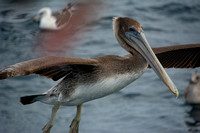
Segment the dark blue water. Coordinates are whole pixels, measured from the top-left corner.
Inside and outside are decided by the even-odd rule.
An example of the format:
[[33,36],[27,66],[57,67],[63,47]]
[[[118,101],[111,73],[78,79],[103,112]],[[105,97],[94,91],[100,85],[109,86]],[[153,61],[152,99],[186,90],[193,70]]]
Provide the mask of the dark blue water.
[[[180,92],[180,96],[178,100],[158,78],[152,70],[147,70],[143,76],[139,79],[119,92],[101,99],[95,100],[84,104],[82,112],[82,119],[80,125],[80,133],[135,133],[191,133],[195,133],[200,132],[200,124],[194,121],[199,121],[200,111],[195,109],[188,105],[185,105],[183,95],[191,74],[196,70],[200,70],[198,67],[197,69],[167,69],[167,72],[175,83]],[[63,52],[58,55],[88,58],[101,55],[112,54],[123,55],[128,53],[120,47],[113,34],[112,25],[112,17],[117,16],[127,16],[136,19],[143,25],[146,36],[149,42],[152,47],[183,44],[200,42],[200,0],[181,0],[183,1],[173,0],[164,1],[156,0],[143,0],[142,2],[131,0],[109,0],[103,2],[99,13],[93,22],[81,31],[81,36],[77,37],[76,47],[63,53]],[[40,8],[48,6],[55,11],[64,8],[68,1],[62,0],[59,1],[55,0],[50,1],[46,0],[31,0],[24,2],[11,0],[9,1],[1,0],[0,5],[0,67],[4,67],[19,62],[42,56],[36,47],[36,37],[40,32],[37,24],[32,21],[32,19]],[[18,77],[0,81],[0,133],[38,133],[50,118],[51,106],[39,102],[31,105],[24,106],[20,104],[19,97],[24,95],[42,93],[57,83],[43,77],[33,75],[25,77]],[[57,114],[54,127],[52,128],[52,132],[56,132],[63,133],[68,131],[70,123],[74,116],[76,111],[76,107],[61,107]]]

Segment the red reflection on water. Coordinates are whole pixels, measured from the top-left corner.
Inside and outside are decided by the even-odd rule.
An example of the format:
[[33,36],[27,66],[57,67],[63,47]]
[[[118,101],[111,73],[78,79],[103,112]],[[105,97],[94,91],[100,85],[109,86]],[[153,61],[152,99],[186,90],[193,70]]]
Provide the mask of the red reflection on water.
[[76,4],[74,12],[73,12],[68,24],[63,29],[56,31],[42,31],[38,34],[37,39],[37,50],[41,51],[40,52],[40,54],[47,56],[48,55],[59,55],[63,52],[65,52],[65,53],[71,49],[69,48],[71,48],[75,47],[76,39],[77,37],[81,35],[80,31],[85,27],[86,27],[86,25],[94,20],[97,14],[96,14],[100,8],[99,7],[101,3],[100,0],[97,1],[93,0],[86,0],[85,2],[79,3]]

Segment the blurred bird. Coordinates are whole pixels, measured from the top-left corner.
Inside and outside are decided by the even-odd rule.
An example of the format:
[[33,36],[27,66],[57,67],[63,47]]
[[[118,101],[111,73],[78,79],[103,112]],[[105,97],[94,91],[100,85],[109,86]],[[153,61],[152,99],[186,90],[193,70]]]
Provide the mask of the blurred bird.
[[200,74],[197,73],[197,70],[193,75],[192,73],[191,79],[185,91],[185,99],[186,103],[191,104],[200,104]]
[[55,56],[62,55],[62,52],[66,54],[69,50],[75,46],[76,45],[72,45],[75,44],[78,39],[73,39],[78,37],[81,33],[82,28],[83,29],[91,23],[95,21],[97,19],[98,15],[101,11],[100,10],[100,6],[102,2],[99,0],[85,0],[81,2],[76,2],[68,4],[67,8],[64,9],[60,12],[56,14],[61,14],[63,13],[67,15],[61,16],[63,15],[60,16],[64,21],[66,17],[66,26],[60,26],[62,27],[58,29],[60,30],[41,30],[37,35],[35,40],[36,44],[36,48],[37,52],[40,51],[41,56],[57,55]]
[[65,27],[69,22],[72,15],[72,11],[71,10],[72,5],[73,4],[69,3],[66,8],[65,8],[62,10],[58,12],[52,13],[51,9],[49,7],[45,7],[39,10],[38,14],[34,19],[35,21],[39,21],[39,26],[41,29],[48,30],[59,30]]

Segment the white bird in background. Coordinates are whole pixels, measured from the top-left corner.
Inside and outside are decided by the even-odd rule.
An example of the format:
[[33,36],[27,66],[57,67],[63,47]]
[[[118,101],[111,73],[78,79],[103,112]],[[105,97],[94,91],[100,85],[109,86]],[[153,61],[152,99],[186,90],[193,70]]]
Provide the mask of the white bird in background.
[[72,11],[71,10],[72,5],[73,4],[69,3],[66,8],[65,8],[59,12],[52,13],[52,11],[49,7],[45,7],[39,10],[38,15],[33,19],[36,21],[40,21],[39,24],[39,28],[47,30],[59,30],[65,27],[69,22],[72,15]]
[[200,73],[199,75],[196,71],[194,74],[192,74],[190,82],[187,87],[185,91],[185,99],[186,103],[193,104],[200,104]]

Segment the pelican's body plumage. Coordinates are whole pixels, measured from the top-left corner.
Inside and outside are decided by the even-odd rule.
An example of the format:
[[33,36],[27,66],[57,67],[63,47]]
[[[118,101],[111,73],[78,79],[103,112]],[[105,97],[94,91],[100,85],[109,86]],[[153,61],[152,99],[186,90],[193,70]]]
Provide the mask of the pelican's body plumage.
[[[141,76],[147,68],[148,64],[147,63],[144,59],[138,59],[143,57],[137,57],[130,55],[125,56],[123,57],[111,55],[108,56],[103,56],[95,58],[91,58],[90,60],[95,63],[92,65],[90,69],[87,68],[80,73],[80,72],[69,73],[69,75],[61,81],[55,86],[43,94],[47,94],[42,99],[41,95],[39,101],[50,104],[54,104],[58,101],[62,102],[62,105],[68,106],[72,106],[81,104],[85,102],[100,98],[120,90]],[[133,64],[139,64],[134,67],[131,67],[135,65]],[[124,64],[125,62],[127,62],[125,67]],[[137,59],[133,60],[135,59],[133,58],[139,58]],[[110,69],[109,71],[106,69]],[[140,62],[143,61],[143,63]],[[67,77],[70,76],[70,78]],[[128,69],[129,71],[126,70]]]

